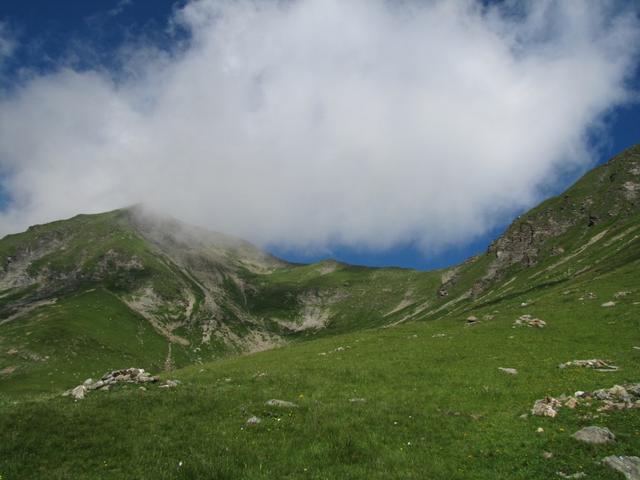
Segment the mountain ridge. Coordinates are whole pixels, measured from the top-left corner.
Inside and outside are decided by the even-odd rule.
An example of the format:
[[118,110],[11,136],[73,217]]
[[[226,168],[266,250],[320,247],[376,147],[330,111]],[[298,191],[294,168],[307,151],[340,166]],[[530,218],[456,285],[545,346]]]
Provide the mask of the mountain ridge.
[[[174,368],[234,354],[259,351],[293,342],[369,328],[390,327],[411,321],[470,315],[477,306],[512,295],[534,290],[552,282],[567,282],[598,273],[608,264],[631,260],[638,244],[636,229],[640,223],[640,146],[634,146],[585,175],[563,194],[549,199],[519,217],[481,254],[448,268],[427,272],[408,269],[362,267],[331,260],[305,265],[283,261],[238,238],[192,226],[136,206],[95,215],[78,215],[66,220],[30,227],[25,233],[9,235],[0,240],[0,326],[11,326],[17,330],[0,344],[10,351],[20,342],[21,324],[42,325],[68,302],[87,294],[100,297],[100,302],[115,309],[125,308],[134,317],[146,320],[159,346],[150,365]],[[28,376],[33,366],[27,359],[11,375],[0,378],[1,382]],[[97,334],[91,341],[101,345],[104,333]],[[72,330],[66,333],[76,343],[78,335]],[[588,266],[584,256],[595,259]],[[38,364],[43,375],[47,366]],[[59,351],[48,356],[65,356]]]

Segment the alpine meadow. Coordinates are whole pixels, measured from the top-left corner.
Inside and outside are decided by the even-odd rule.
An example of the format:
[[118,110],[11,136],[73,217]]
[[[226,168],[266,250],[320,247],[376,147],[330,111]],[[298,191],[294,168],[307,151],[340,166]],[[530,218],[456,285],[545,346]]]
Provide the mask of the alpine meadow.
[[0,480],[243,479],[640,480],[640,14],[635,1],[385,0],[131,0],[42,2],[9,0],[0,10],[0,324]]

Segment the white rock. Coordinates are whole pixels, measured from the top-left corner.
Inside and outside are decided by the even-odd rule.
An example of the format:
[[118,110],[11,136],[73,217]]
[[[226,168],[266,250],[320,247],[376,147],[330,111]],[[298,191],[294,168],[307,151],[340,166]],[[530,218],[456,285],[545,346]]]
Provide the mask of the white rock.
[[285,408],[296,408],[299,406],[298,405],[292,402],[276,399],[271,399],[267,401],[266,400],[265,405],[274,407]]
[[83,385],[81,385],[76,387],[71,391],[71,395],[74,399],[79,400],[84,399],[87,392],[87,388]]

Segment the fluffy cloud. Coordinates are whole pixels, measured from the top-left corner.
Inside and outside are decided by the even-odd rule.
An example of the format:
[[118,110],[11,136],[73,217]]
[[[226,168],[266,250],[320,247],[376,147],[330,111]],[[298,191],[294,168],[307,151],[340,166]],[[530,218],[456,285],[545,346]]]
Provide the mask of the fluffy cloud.
[[190,32],[189,42],[164,55],[149,45],[123,49],[124,72],[61,70],[32,78],[0,103],[0,162],[11,203],[0,216],[0,231],[7,233],[32,224],[83,212],[101,211],[141,202],[191,222],[242,236],[257,242],[296,248],[318,248],[339,244],[380,249],[412,240],[429,249],[459,243],[481,233],[539,199],[539,190],[567,170],[583,167],[591,161],[585,138],[610,110],[630,100],[627,81],[637,62],[640,31],[635,13],[608,2],[509,2],[507,7],[482,7],[478,2],[353,0],[236,1],[198,0],[176,12],[170,23]]

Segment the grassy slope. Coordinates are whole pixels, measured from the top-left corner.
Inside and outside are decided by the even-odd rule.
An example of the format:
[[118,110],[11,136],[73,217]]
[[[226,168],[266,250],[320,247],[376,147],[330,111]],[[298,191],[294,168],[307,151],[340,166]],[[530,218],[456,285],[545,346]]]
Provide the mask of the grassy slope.
[[[9,478],[359,478],[541,479],[554,477],[556,471],[586,471],[590,478],[613,478],[597,461],[607,454],[637,454],[640,448],[640,425],[638,410],[606,414],[595,420],[581,420],[582,411],[562,410],[557,419],[519,418],[538,398],[640,379],[640,347],[639,263],[635,260],[616,271],[573,284],[570,294],[558,286],[537,290],[531,307],[520,307],[524,297],[515,297],[476,311],[478,317],[491,312],[496,318],[468,328],[461,317],[409,324],[392,329],[371,330],[325,338],[259,354],[218,361],[171,374],[185,382],[175,390],[125,388],[109,392],[96,392],[79,404],[59,397],[4,406],[0,424],[0,472]],[[615,446],[585,447],[569,437],[574,430],[593,423],[610,427],[619,438]],[[567,360],[594,357],[609,358],[622,368],[618,373],[600,373],[588,370],[559,370],[556,365]],[[513,320],[526,311],[547,320],[548,329],[512,328]],[[263,406],[269,397],[296,401],[301,407],[291,413]],[[620,290],[633,291],[613,308],[605,309],[599,305]],[[247,428],[243,423],[252,414],[264,418],[258,427]],[[519,368],[520,374],[514,378],[497,371],[500,366]],[[583,291],[595,292],[598,299],[579,301]],[[364,404],[348,402],[354,396],[368,399]],[[543,450],[555,453],[551,460],[542,459]],[[534,432],[539,426],[546,430],[542,435]]]
[[162,368],[167,352],[167,342],[155,332],[148,322],[131,311],[113,295],[101,288],[61,299],[55,304],[42,307],[3,326],[0,337],[0,365],[4,367],[16,367],[15,372],[2,380],[2,391],[4,395],[15,395],[58,392],[89,377],[100,378],[106,370],[138,365],[145,365],[149,369],[158,370]]
[[339,264],[329,273],[322,273],[327,263],[333,268],[334,262],[320,262],[322,263],[281,269],[270,275],[256,276],[252,279],[257,291],[248,293],[247,309],[260,317],[299,321],[301,307],[295,296],[310,292],[319,292],[327,297],[327,307],[330,317],[327,327],[321,330],[314,330],[298,335],[304,339],[311,337],[329,335],[390,324],[415,310],[415,308],[435,298],[435,292],[440,281],[440,275],[434,272],[421,272],[396,268],[368,268]]
[[[311,291],[339,299],[330,305],[331,319],[326,332],[299,334],[292,338],[317,339],[264,353],[191,367],[172,374],[185,383],[175,390],[124,388],[106,393],[96,392],[78,405],[54,396],[15,402],[16,397],[0,396],[0,474],[13,478],[85,478],[503,478],[551,478],[558,471],[586,471],[590,478],[609,478],[613,475],[595,462],[607,454],[636,454],[640,451],[640,410],[611,413],[590,421],[580,417],[583,412],[562,411],[558,419],[519,418],[539,397],[640,381],[640,335],[640,228],[640,216],[614,200],[607,168],[621,169],[618,164],[594,171],[564,196],[549,200],[516,222],[536,221],[548,214],[598,216],[595,226],[580,222],[562,235],[543,244],[538,263],[533,269],[514,264],[476,298],[468,298],[439,311],[435,310],[470,289],[492,261],[488,254],[464,266],[448,297],[437,298],[439,275],[391,269],[373,270],[342,266],[324,275],[326,265],[284,268],[266,276],[241,273],[254,288],[229,294],[259,318],[297,319],[301,308],[294,295]],[[581,426],[594,423],[608,426],[619,436],[616,446],[588,447],[571,440],[570,434]],[[557,370],[560,362],[593,357],[612,359],[622,370],[607,374],[584,370]],[[550,323],[545,330],[512,329],[513,320],[525,312],[538,316]],[[290,414],[264,407],[264,401],[272,397],[297,401],[301,407]],[[430,322],[410,323],[391,329],[363,330],[403,320],[409,314]],[[462,326],[468,314],[495,316],[471,328]],[[623,289],[631,292],[609,310],[599,306]],[[246,428],[243,421],[256,413],[264,422],[255,428]],[[498,371],[498,366],[519,368],[521,374],[513,378]],[[588,197],[596,204],[590,212],[581,212],[580,203]],[[408,298],[416,301],[391,315],[383,316]],[[138,361],[156,362],[161,349]],[[350,397],[366,397],[365,404],[349,403]],[[543,460],[542,450],[554,452],[554,459]],[[566,255],[551,255],[555,247],[564,247]],[[32,323],[42,312],[37,310],[29,318]],[[545,434],[535,434],[537,426],[545,427]]]

